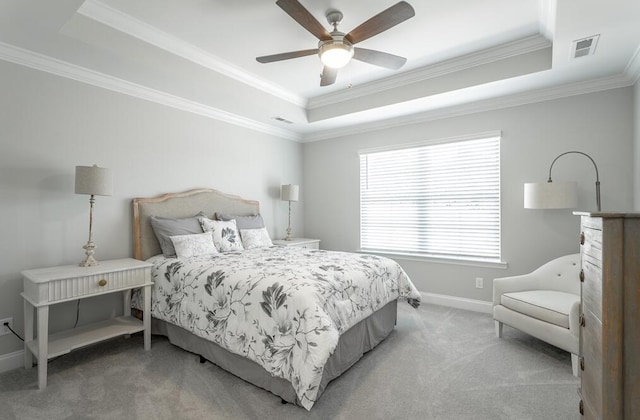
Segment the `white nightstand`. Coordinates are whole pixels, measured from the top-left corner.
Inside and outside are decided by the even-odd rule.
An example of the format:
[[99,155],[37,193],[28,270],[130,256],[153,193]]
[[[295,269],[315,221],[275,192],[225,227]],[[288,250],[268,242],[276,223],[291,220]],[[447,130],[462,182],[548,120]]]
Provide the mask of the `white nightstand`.
[[[82,267],[75,265],[53,267],[22,271],[24,292],[20,294],[24,299],[25,368],[32,368],[34,355],[38,362],[38,382],[40,390],[47,386],[47,365],[48,359],[68,353],[72,350],[110,338],[144,331],[144,350],[150,350],[150,317],[151,271],[152,264],[134,259],[127,258],[100,262],[100,266]],[[124,292],[124,315],[108,320],[60,332],[52,335],[48,335],[49,313],[49,305],[116,292]],[[144,305],[143,322],[131,316],[131,289],[143,287]],[[34,307],[37,312],[37,337],[34,339]]]
[[272,243],[277,246],[288,246],[304,248],[311,249],[319,249],[320,239],[298,238],[294,238],[289,241],[283,239],[273,240]]

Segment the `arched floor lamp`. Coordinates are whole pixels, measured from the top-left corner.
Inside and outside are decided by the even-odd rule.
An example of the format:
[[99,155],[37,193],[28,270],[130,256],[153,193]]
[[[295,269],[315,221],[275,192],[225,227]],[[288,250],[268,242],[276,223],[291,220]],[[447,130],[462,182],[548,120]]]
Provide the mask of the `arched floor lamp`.
[[553,166],[558,159],[563,156],[569,154],[579,154],[585,156],[593,163],[596,174],[596,197],[597,211],[601,212],[600,184],[598,168],[593,158],[584,152],[576,151],[568,151],[559,155],[553,160],[549,169],[549,175],[547,183],[525,183],[524,188],[524,207],[530,209],[549,209],[576,208],[578,199],[577,194],[577,182],[553,182],[551,175]]

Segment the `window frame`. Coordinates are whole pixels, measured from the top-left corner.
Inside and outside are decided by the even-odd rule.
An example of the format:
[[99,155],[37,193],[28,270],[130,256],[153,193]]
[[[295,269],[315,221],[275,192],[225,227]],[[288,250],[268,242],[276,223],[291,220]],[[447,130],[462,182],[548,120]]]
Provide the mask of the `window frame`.
[[502,189],[501,174],[502,168],[501,155],[502,132],[499,130],[459,136],[391,145],[380,147],[357,150],[359,168],[362,156],[367,154],[408,149],[444,144],[492,138],[498,138],[498,169],[499,175],[498,184],[498,202],[499,208],[498,215],[498,249],[499,257],[495,259],[477,258],[466,256],[444,256],[428,254],[412,253],[390,250],[381,250],[362,248],[362,176],[359,169],[358,181],[358,204],[359,214],[358,235],[359,245],[358,252],[387,256],[398,259],[413,261],[428,262],[496,268],[507,268],[507,263],[503,261],[502,248]]

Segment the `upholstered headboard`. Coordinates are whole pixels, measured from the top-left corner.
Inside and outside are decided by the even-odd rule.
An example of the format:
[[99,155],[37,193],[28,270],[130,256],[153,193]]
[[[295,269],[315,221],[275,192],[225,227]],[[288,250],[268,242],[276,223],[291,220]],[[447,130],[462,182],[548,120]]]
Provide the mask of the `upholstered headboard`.
[[134,258],[144,260],[161,253],[161,248],[151,226],[149,216],[155,216],[177,218],[191,217],[202,211],[212,218],[216,212],[229,214],[244,215],[250,215],[259,214],[259,202],[243,199],[237,196],[225,194],[212,189],[198,189],[180,193],[170,193],[151,198],[133,198],[133,212]]

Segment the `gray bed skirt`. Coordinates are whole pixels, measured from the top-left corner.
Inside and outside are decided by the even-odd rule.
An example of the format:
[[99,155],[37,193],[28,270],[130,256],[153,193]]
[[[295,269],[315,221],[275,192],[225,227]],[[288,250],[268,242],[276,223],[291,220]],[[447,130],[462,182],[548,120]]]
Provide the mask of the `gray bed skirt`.
[[[265,369],[256,363],[239,355],[229,352],[216,344],[195,335],[181,328],[163,321],[152,318],[152,334],[166,335],[171,343],[188,351],[199,355],[231,373],[259,387],[269,391],[288,402],[299,405],[296,393],[288,380],[272,376]],[[397,302],[395,299],[368,317],[355,325],[341,335],[336,349],[325,366],[317,397],[320,397],[328,383],[339,376],[356,362],[367,352],[372,349],[389,335],[395,326],[397,317]]]

